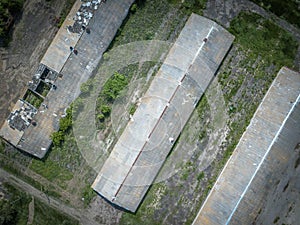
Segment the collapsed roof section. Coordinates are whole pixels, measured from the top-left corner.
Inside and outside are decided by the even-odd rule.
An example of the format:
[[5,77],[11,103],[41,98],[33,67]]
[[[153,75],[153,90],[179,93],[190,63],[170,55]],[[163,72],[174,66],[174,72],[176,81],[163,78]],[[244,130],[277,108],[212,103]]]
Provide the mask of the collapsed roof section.
[[201,97],[213,78],[222,61],[235,38],[223,28],[214,22],[198,15],[192,14],[186,24],[175,43],[172,47],[159,71],[153,80],[148,90],[140,101],[138,108],[126,127],[107,160],[98,175],[92,186],[94,190],[113,203],[130,211],[135,212],[163,164],[172,147]]

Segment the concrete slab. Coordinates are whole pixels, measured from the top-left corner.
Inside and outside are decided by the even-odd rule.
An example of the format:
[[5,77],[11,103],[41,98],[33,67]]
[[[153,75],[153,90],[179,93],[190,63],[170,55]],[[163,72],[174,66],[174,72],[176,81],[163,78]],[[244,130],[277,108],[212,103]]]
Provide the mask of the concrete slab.
[[79,9],[82,3],[80,0],[77,0],[74,4],[71,10],[52,42],[41,61],[42,64],[46,65],[53,70],[58,73],[62,70],[63,67],[71,53],[70,48],[70,46],[74,47],[77,43],[81,36],[81,34],[69,32],[67,29],[68,26],[72,26],[74,22],[73,18],[76,14],[76,13]]
[[[234,37],[223,28],[212,21],[194,14],[192,14],[176,41],[170,50],[164,62],[141,101],[139,106],[114,147],[109,157],[103,166],[92,186],[93,189],[113,203],[133,212],[135,212],[164,162],[174,143],[194,109],[201,96],[213,78],[216,71],[231,45]],[[204,47],[209,43],[210,47]],[[202,66],[194,66],[198,63]],[[214,66],[207,66],[210,64]]]

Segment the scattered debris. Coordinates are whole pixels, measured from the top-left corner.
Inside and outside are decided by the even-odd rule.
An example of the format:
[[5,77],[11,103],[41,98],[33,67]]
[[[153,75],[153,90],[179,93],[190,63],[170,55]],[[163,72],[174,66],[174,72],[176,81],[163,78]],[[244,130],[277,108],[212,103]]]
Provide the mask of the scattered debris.
[[76,33],[82,33],[85,29],[88,34],[90,33],[90,30],[86,28],[89,22],[92,18],[94,14],[94,13],[98,8],[98,7],[101,3],[102,2],[106,2],[103,0],[92,0],[94,1],[88,0],[80,0],[82,1],[82,5],[81,6],[74,17],[73,16],[74,23],[72,26],[68,26],[67,29],[69,32]]

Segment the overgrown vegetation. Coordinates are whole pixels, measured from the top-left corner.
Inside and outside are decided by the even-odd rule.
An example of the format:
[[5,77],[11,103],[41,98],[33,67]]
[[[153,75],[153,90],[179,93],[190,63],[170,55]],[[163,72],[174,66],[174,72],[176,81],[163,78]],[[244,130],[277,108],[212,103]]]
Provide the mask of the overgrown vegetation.
[[15,21],[17,16],[19,15],[22,10],[23,4],[24,4],[24,0],[0,0],[0,46],[4,46],[8,45],[10,38],[10,30],[12,27]]
[[66,112],[65,116],[60,119],[59,123],[59,127],[60,127],[58,131],[57,132],[53,132],[51,136],[52,141],[54,146],[60,146],[63,141],[65,140],[65,136],[67,132],[71,128],[72,124],[72,104],[66,111]]
[[[219,80],[223,87],[224,97],[229,107],[229,113],[232,115],[241,115],[237,119],[232,121],[230,125],[230,138],[233,138],[225,153],[226,157],[230,155],[242,134],[248,125],[258,105],[281,67],[286,66],[293,68],[293,63],[298,45],[289,33],[277,26],[269,20],[266,20],[257,14],[241,13],[238,17],[233,20],[230,27],[230,31],[236,36],[236,43],[240,48],[240,52],[245,56],[239,62],[238,66],[244,69],[244,72],[240,72],[232,73],[231,70],[236,64],[229,63],[229,66],[225,72],[219,76]],[[245,87],[241,88],[250,78],[256,84],[253,90],[247,90]]]
[[30,90],[27,90],[27,91],[24,96],[23,99],[29,103],[37,109],[40,107],[43,101],[43,98],[39,96]]
[[281,1],[283,0],[251,0],[264,8],[272,12],[277,15],[277,16],[287,20],[290,23],[296,25],[299,29],[300,27],[300,2],[297,0]]
[[96,195],[96,192],[92,189],[90,184],[88,183],[85,187],[82,192],[83,199],[85,207],[89,206],[88,205],[91,201]]
[[[39,160],[33,159],[31,164],[30,169],[38,173],[50,181],[54,181],[62,187],[65,188],[66,186],[66,182],[72,179],[73,175],[72,171],[67,169],[65,165],[64,166],[65,161],[59,161],[59,157],[57,160],[48,160],[50,159],[43,160]],[[60,125],[59,131],[52,133],[51,137],[53,142],[54,148],[53,146],[52,151],[56,152],[57,150],[61,148],[62,144],[68,137],[69,133],[72,123],[72,105],[66,111],[65,116],[61,118],[59,123]],[[64,154],[64,157],[74,159],[79,156],[74,152],[68,156]],[[64,151],[60,151],[60,155],[64,153]],[[77,160],[73,162],[77,164]],[[75,147],[77,145],[74,143]],[[75,140],[72,141],[75,142]]]
[[42,82],[41,81],[36,90],[37,94],[38,93],[44,97],[46,97],[49,92],[51,88],[49,84]]
[[[231,56],[227,66],[224,68],[222,73],[218,76],[219,82],[222,86],[224,98],[228,106],[228,111],[231,118],[228,123],[229,127],[229,133],[226,138],[226,146],[219,160],[215,160],[211,166],[215,169],[214,175],[210,177],[209,184],[206,188],[204,196],[200,197],[203,201],[217,179],[217,175],[222,169],[231,155],[254,114],[258,106],[273,80],[276,76],[279,69],[283,66],[287,66],[293,68],[293,63],[298,45],[291,35],[270,21],[263,18],[257,14],[249,13],[242,13],[231,22],[230,30],[236,37],[235,43],[237,47],[235,53],[241,56],[238,62],[235,56]],[[236,61],[232,62],[233,58]]]
[[128,82],[128,81],[132,75],[133,74],[124,75],[117,72],[115,72],[106,82],[103,87],[102,91],[101,91],[97,100],[96,116],[98,120],[99,127],[100,129],[104,129],[105,128],[105,124],[104,123],[106,118],[109,118],[111,112],[112,106],[112,105],[115,100],[120,94],[123,89],[127,86]]
[[[31,196],[20,190],[8,183],[4,183],[2,187],[4,188],[4,198],[0,200],[0,211],[1,209],[0,218],[0,224],[6,225],[7,224],[11,225],[16,224],[27,224],[29,211],[29,204],[32,200]],[[65,215],[50,207],[43,203],[37,199],[34,199],[34,213],[33,224],[38,225],[45,225],[43,224],[54,225],[60,224],[69,225],[75,225],[79,222],[70,217]]]
[[[196,190],[203,193],[199,198],[199,202],[189,217],[187,223],[193,219],[199,208],[215,182],[218,173],[222,168],[232,153],[240,137],[244,131],[262,97],[282,65],[292,66],[297,44],[288,33],[277,27],[273,23],[254,14],[243,13],[233,21],[229,30],[236,36],[235,46],[240,46],[237,53],[246,56],[237,63],[229,63],[229,67],[224,69],[224,73],[220,74],[219,78],[232,121],[228,124],[230,128],[225,150],[211,166],[213,170],[212,174],[197,171],[195,162],[184,163],[182,172],[178,177],[181,184],[171,190],[163,183],[153,184],[136,214],[124,213],[121,219],[121,224],[162,224],[166,213],[178,215],[177,209],[162,204],[162,196],[178,195],[184,192],[191,179],[197,183]],[[138,1],[132,6],[130,15],[120,29],[111,47],[139,40],[148,40],[156,37],[166,40],[181,27],[178,23],[184,20],[191,11],[202,10],[206,1],[189,0],[184,2],[177,0],[162,1],[158,0]],[[68,108],[66,116],[60,120],[60,130],[52,135],[53,146],[45,162],[33,159],[30,168],[51,181],[56,181],[62,187],[66,187],[66,184],[72,177],[85,163],[78,149],[71,129],[72,123],[72,111]],[[111,113],[112,104],[128,84],[132,75],[137,69],[137,65],[133,65],[130,69],[130,74],[119,70],[106,82],[99,96],[97,103],[97,118],[104,128]],[[76,100],[72,106],[75,111],[84,106],[84,96],[89,95],[89,91],[93,88],[92,80],[90,80],[81,86],[81,97]],[[84,186],[80,191],[86,207],[95,194],[87,181],[83,181]],[[204,123],[206,116],[201,110],[208,105],[207,101],[204,97],[197,108],[199,115],[199,120],[203,119]],[[208,121],[200,131],[197,138],[199,142],[207,137]],[[248,90],[245,82],[250,77],[254,79],[256,90]],[[164,19],[171,12],[177,16],[173,19]],[[243,71],[240,73],[232,73],[233,66]],[[137,106],[132,104],[129,111],[133,114]],[[177,196],[178,201],[184,201],[184,196]],[[154,64],[149,64],[144,68],[151,68]],[[165,32],[163,36],[159,36],[160,32]],[[243,85],[247,88],[241,89]]]
[[79,222],[73,218],[54,209],[45,204],[39,200],[35,198],[34,207],[34,220],[33,224],[38,225],[42,225],[46,224],[51,225],[59,225],[57,224],[66,225],[79,225]]
[[232,21],[229,31],[236,36],[236,41],[242,46],[243,50],[249,50],[248,55],[252,58],[250,59],[255,59],[259,56],[261,56],[265,65],[269,65],[274,64],[276,67],[278,69],[284,65],[290,67],[293,65],[293,60],[295,56],[298,45],[297,43],[288,32],[279,27],[269,20],[264,19],[257,14],[252,14],[244,12]]
[[[109,48],[120,45],[137,41],[158,39],[159,40],[168,40],[174,33],[177,29],[180,24],[184,25],[184,21],[191,12],[189,12],[182,10],[182,5],[178,2],[170,3],[166,0],[146,0],[142,1],[137,1],[132,7],[129,14],[124,22],[121,27],[120,27],[116,36]],[[168,19],[165,17],[170,16]]]
[[142,203],[135,214],[128,213],[124,213],[119,223],[121,225],[128,225],[132,224],[139,225],[137,224],[150,225],[159,225],[163,224],[161,214],[159,217],[155,217],[155,210],[160,207],[159,202],[160,201],[162,196],[168,193],[168,191],[166,185],[162,182],[160,183],[152,184],[150,189],[147,193]]
[[28,205],[31,201],[31,197],[27,194],[18,190],[11,185],[7,183],[3,183],[5,197],[4,198],[0,200],[0,224],[6,225],[11,224],[25,224],[27,223],[28,211]]
[[[40,181],[38,181],[34,179],[26,174],[24,174],[24,169],[27,163],[27,162],[21,159],[29,159],[28,162],[31,158],[23,158],[27,156],[25,156],[21,155],[21,153],[15,151],[14,154],[10,154],[9,151],[4,151],[6,152],[1,151],[0,154],[0,162],[1,168],[8,172],[25,181],[34,187],[39,190],[44,190],[44,192],[53,197],[57,198],[61,197],[60,194],[55,191],[52,187],[45,184],[41,184]],[[19,155],[19,157],[16,157],[16,155]],[[20,160],[22,162],[17,162]]]
[[37,172],[38,173],[50,181],[55,181],[56,183],[64,188],[66,187],[65,184],[65,182],[70,180],[73,178],[73,174],[69,171],[62,167],[56,162],[49,160],[42,161],[40,160],[33,160],[31,166],[30,164],[30,169]]
[[5,148],[5,144],[3,140],[0,139],[0,153],[3,153]]

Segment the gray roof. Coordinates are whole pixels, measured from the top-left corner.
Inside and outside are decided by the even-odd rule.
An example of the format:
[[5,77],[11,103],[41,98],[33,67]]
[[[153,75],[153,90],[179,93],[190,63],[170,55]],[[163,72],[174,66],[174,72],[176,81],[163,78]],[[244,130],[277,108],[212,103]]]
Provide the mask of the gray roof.
[[152,182],[162,166],[174,143],[202,95],[213,78],[215,73],[231,45],[234,37],[222,27],[210,20],[195,14],[192,14],[179,36],[177,40],[170,50],[163,64],[151,84],[144,97],[140,99],[138,108],[129,122],[102,168],[92,186],[94,190],[113,203],[133,212],[135,212]]
[[[41,67],[44,65],[54,72],[61,74],[63,78],[57,78],[54,83],[57,87],[56,91],[52,88],[44,99],[43,103],[47,105],[47,110],[42,106],[38,109],[38,113],[33,118],[37,125],[35,126],[30,125],[25,130],[19,131],[10,127],[6,120],[0,131],[0,135],[5,139],[20,149],[39,158],[43,158],[47,152],[52,143],[50,136],[55,131],[59,130],[59,120],[65,113],[66,109],[79,94],[80,90],[80,85],[90,77],[97,66],[103,54],[106,50],[113,39],[118,29],[127,15],[129,9],[134,0],[110,0],[101,4],[93,17],[89,22],[90,34],[84,32],[81,34],[68,32],[66,28],[70,25],[73,17],[80,6],[81,2],[77,0],[70,13],[43,57]],[[71,54],[70,46],[76,47],[78,51],[78,55]],[[20,102],[19,100],[14,109],[15,110],[19,109]]]
[[[282,164],[286,163],[290,154],[294,149],[300,139],[300,74],[287,68],[283,67],[278,74],[254,115],[250,123],[239,142],[231,157],[227,163],[199,212],[193,224],[227,224],[231,223],[236,224],[251,224],[255,219],[255,215],[254,211],[258,212],[259,208],[258,205],[265,193],[263,190],[272,183],[271,174]],[[244,201],[246,195],[248,200]],[[237,216],[236,212],[239,212]]]

